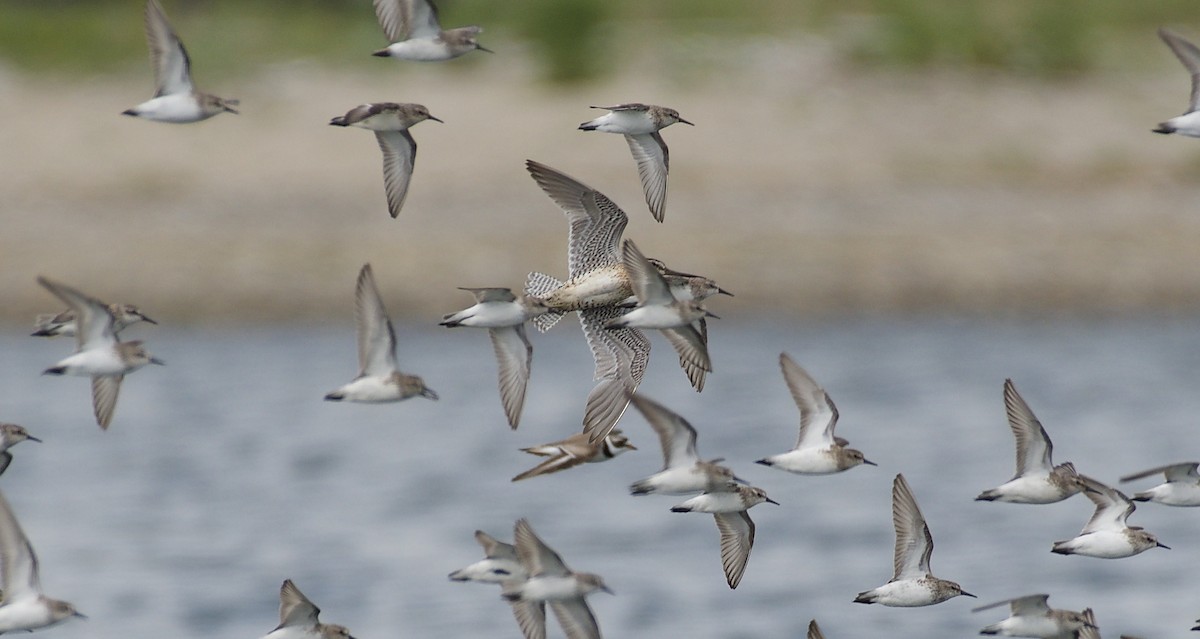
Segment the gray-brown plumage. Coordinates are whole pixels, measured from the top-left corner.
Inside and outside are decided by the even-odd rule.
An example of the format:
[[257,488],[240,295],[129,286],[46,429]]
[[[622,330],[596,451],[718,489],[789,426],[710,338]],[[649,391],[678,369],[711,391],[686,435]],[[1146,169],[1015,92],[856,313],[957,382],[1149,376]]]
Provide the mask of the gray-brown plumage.
[[374,131],[383,156],[383,172],[389,212],[392,218],[397,218],[405,201],[414,166],[417,144],[407,129],[424,120],[443,121],[431,115],[426,107],[421,104],[381,102],[364,104],[350,110],[345,115],[332,118],[329,124],[342,127],[353,126]]

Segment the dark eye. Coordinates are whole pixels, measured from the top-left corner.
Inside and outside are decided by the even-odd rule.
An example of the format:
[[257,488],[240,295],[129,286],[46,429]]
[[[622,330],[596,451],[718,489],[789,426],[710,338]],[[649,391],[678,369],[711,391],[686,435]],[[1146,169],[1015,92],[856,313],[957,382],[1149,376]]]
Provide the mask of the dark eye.
[[512,573],[511,572],[504,569],[495,569],[494,568],[493,573],[499,575],[509,575]]

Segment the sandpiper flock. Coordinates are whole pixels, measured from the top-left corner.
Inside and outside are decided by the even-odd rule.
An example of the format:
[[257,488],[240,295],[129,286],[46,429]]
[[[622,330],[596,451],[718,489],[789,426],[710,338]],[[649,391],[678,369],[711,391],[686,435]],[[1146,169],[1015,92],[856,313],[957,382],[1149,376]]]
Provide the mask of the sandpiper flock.
[[[716,560],[707,551],[696,553],[730,589],[772,566],[752,566],[756,527],[748,511],[763,503],[787,509],[737,474],[722,457],[704,458],[698,451],[699,433],[718,427],[696,414],[696,425],[674,410],[637,391],[649,364],[653,329],[666,340],[693,390],[703,392],[707,378],[722,371],[709,348],[709,324],[720,324],[707,305],[727,293],[712,278],[674,270],[624,236],[628,214],[600,190],[543,161],[530,159],[524,168],[566,220],[567,273],[559,275],[531,272],[524,283],[494,282],[485,287],[464,287],[474,304],[443,316],[440,326],[488,329],[497,369],[499,405],[508,427],[519,428],[528,386],[535,383],[533,334],[550,330],[567,314],[577,313],[594,365],[594,389],[576,401],[579,422],[557,441],[521,448],[539,462],[510,481],[555,482],[550,475],[610,460],[638,448],[632,441],[657,436],[663,459],[662,469],[629,485],[632,496],[687,496],[662,512],[712,514],[717,529]],[[1120,482],[1137,482],[1161,474],[1165,481],[1129,496],[1064,462],[1055,465],[1050,436],[1009,378],[998,385],[1016,446],[1016,475],[978,494],[977,501],[1048,506],[1081,494],[1095,505],[1095,512],[1076,537],[1046,543],[1046,553],[1115,560],[1167,547],[1156,535],[1126,522],[1141,501],[1177,507],[1200,506],[1199,462],[1163,460],[1163,465],[1125,475]],[[598,573],[575,571],[522,517],[514,523],[509,543],[479,529],[473,534],[485,557],[449,574],[450,581],[494,584],[497,608],[507,605],[517,624],[511,631],[533,639],[548,637],[546,605],[569,639],[599,639],[602,624],[589,603],[596,593],[621,595]],[[163,365],[139,340],[122,340],[122,333],[158,323],[133,304],[105,302],[51,276],[36,281],[67,309],[36,317],[34,337],[76,337],[76,350],[45,369],[44,374],[89,376],[95,421],[103,430],[112,427],[123,378],[150,364]],[[330,402],[394,403],[413,398],[440,399],[418,374],[402,372],[406,336],[394,328],[370,264],[361,266],[354,289],[359,370],[355,378],[323,396]],[[801,482],[877,464],[834,432],[840,416],[831,396],[795,358],[779,354],[783,383],[798,409],[798,435],[793,449],[761,457],[756,463],[800,477],[771,472],[764,480]],[[930,571],[934,536],[915,496],[924,491],[896,471],[892,481],[893,571],[886,584],[845,596],[848,601],[892,607],[924,607],[976,595]],[[155,95],[122,114],[156,122],[191,123],[238,111],[239,101],[198,91],[191,78],[191,59],[158,0],[147,0],[142,17],[155,78]],[[0,632],[42,629],[83,615],[70,603],[43,594],[36,555],[7,500],[0,493]],[[633,102],[597,107],[607,113],[578,125],[579,130],[623,134],[633,156],[647,208],[655,221],[665,224],[670,161],[662,129],[678,123],[699,127],[674,108]],[[428,0],[373,0],[375,14],[389,44],[372,55],[403,61],[438,62],[489,49],[479,44],[480,26],[443,29],[436,6]],[[384,209],[391,219],[400,218],[415,166],[417,144],[409,129],[424,120],[443,122],[420,103],[363,102],[328,124],[373,130],[383,155]],[[980,634],[1052,639],[1100,637],[1095,612],[1050,609],[1049,594],[987,593],[1007,598],[971,610],[980,612],[1008,606],[1009,617],[980,628]],[[280,590],[279,624],[264,635],[268,639],[351,639],[348,627],[319,622],[317,606],[285,577]],[[1176,33],[1162,28],[1158,34],[1189,71],[1193,83],[1188,111],[1152,130],[1200,138],[1200,49]],[[0,474],[10,466],[16,443],[43,441],[18,424],[0,423]],[[872,452],[870,425],[851,421],[848,426]],[[555,546],[571,553],[580,540],[553,537]],[[825,637],[815,618],[808,626],[809,639]],[[762,441],[763,452],[782,448],[779,441]],[[951,575],[973,589],[972,575]],[[883,548],[863,548],[881,561]],[[642,419],[624,418],[630,405]],[[905,612],[895,612],[900,636]],[[133,299],[136,291],[121,291],[119,299]],[[837,478],[830,478],[824,489],[836,490]],[[479,366],[491,366],[481,349]],[[464,530],[464,555],[471,542]]]

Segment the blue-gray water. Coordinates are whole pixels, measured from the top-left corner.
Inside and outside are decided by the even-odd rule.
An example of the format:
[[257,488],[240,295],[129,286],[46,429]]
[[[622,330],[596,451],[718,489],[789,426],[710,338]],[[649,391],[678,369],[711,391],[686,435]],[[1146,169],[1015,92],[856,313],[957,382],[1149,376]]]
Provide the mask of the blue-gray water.
[[[1010,376],[1054,439],[1056,458],[1104,481],[1162,463],[1198,459],[1200,319],[1055,320],[991,323],[978,320],[837,321],[780,325],[717,322],[711,336],[715,371],[702,395],[691,391],[669,348],[657,337],[643,392],[683,414],[698,430],[701,455],[726,458],[737,472],[783,504],[756,506],[757,540],[741,587],[730,592],[722,575],[712,517],[668,512],[681,497],[629,497],[627,484],[660,468],[657,440],[634,410],[621,423],[640,450],[611,461],[513,485],[507,480],[536,461],[516,449],[577,431],[584,397],[592,385],[590,357],[575,322],[569,317],[549,334],[535,336],[534,373],[520,430],[508,430],[498,400],[491,347],[484,331],[399,326],[401,368],[421,374],[443,399],[368,406],[324,403],[321,396],[356,372],[353,325],[279,330],[181,331],[143,325],[129,330],[169,363],[127,377],[111,431],[102,433],[92,421],[88,381],[37,374],[73,349],[70,340],[37,340],[10,329],[0,339],[0,419],[25,425],[46,443],[23,443],[1,483],[41,561],[43,584],[48,594],[72,601],[92,618],[48,630],[57,637],[259,637],[277,625],[278,584],[289,577],[321,608],[324,621],[347,625],[357,637],[520,637],[496,587],[448,582],[446,574],[481,557],[471,535],[477,527],[509,539],[513,520],[523,516],[576,569],[601,573],[617,595],[590,598],[605,636],[798,637],[814,616],[829,637],[967,637],[1004,616],[1003,609],[971,615],[973,604],[1044,591],[1059,608],[1095,607],[1104,636],[1184,637],[1200,610],[1195,571],[1200,559],[1199,510],[1142,504],[1132,518],[1173,547],[1115,561],[1050,554],[1051,541],[1075,536],[1093,509],[1083,497],[1047,506],[976,503],[972,497],[1013,474],[1013,441],[1004,417],[1000,384]],[[841,411],[840,433],[879,464],[828,477],[798,477],[751,463],[794,443],[797,414],[778,371],[777,356],[785,349],[827,388]],[[897,471],[907,476],[936,540],[933,571],[979,595],[919,610],[851,604],[854,595],[888,580],[892,563],[890,484]]]

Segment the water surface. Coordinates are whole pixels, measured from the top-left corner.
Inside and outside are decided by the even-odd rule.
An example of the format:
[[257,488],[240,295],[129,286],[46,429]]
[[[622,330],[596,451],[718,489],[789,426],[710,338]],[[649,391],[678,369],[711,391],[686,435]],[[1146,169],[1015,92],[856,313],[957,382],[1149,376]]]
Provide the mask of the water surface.
[[[1199,510],[1143,504],[1132,517],[1172,547],[1117,561],[1051,555],[1051,542],[1076,535],[1093,510],[1083,497],[1044,507],[974,502],[973,496],[1013,475],[1013,442],[1004,417],[1000,384],[1010,376],[1055,440],[1055,456],[1104,481],[1158,464],[1200,458],[1196,434],[1200,348],[1197,318],[1102,321],[857,320],[783,325],[720,321],[711,331],[715,371],[702,395],[692,392],[665,342],[653,335],[655,355],[641,391],[683,414],[699,430],[701,455],[719,457],[782,504],[756,506],[757,541],[744,578],[736,592],[724,585],[712,516],[668,512],[681,497],[629,497],[626,486],[660,467],[657,441],[640,416],[630,410],[621,425],[640,449],[610,462],[511,485],[508,479],[537,461],[516,449],[576,432],[591,379],[590,357],[576,323],[570,317],[548,334],[535,336],[533,376],[521,429],[509,431],[500,408],[490,343],[482,331],[399,326],[402,368],[423,376],[443,399],[374,406],[333,404],[320,398],[355,374],[353,327],[191,331],[141,326],[129,330],[169,363],[127,377],[111,430],[104,434],[92,422],[88,381],[37,375],[73,348],[69,340],[34,340],[13,329],[0,336],[0,419],[21,423],[46,442],[21,444],[1,484],[39,555],[46,592],[73,602],[92,618],[50,630],[56,637],[258,637],[277,625],[278,584],[289,577],[322,608],[323,620],[349,626],[356,637],[520,637],[495,587],[448,582],[445,574],[479,558],[474,529],[510,539],[513,520],[523,516],[576,569],[601,573],[616,594],[590,598],[605,636],[796,637],[815,616],[829,637],[969,637],[1005,612],[969,613],[973,605],[1036,592],[1050,592],[1052,606],[1095,609],[1105,636],[1183,637],[1200,611],[1194,569],[1200,559]],[[897,471],[907,476],[935,537],[934,572],[980,596],[921,609],[892,609],[851,603],[855,595],[891,577],[890,485]],[[785,349],[826,387],[842,413],[838,432],[880,465],[829,477],[797,477],[751,463],[794,444],[798,416],[778,370],[777,355]]]

